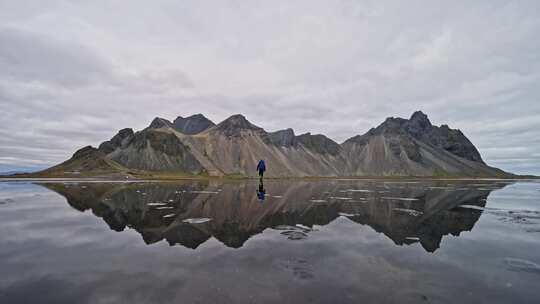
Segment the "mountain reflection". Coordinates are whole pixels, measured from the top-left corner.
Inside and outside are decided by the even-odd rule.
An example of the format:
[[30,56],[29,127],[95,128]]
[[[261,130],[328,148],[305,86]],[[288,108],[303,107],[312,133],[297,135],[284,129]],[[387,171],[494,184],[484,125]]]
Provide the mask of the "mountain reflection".
[[461,182],[386,182],[324,181],[270,181],[265,183],[265,201],[261,200],[257,183],[243,182],[191,181],[179,183],[54,183],[42,185],[64,196],[72,207],[81,211],[92,210],[93,214],[103,219],[113,231],[121,231],[128,227],[140,233],[145,243],[151,244],[165,239],[171,246],[177,244],[194,249],[213,236],[228,247],[239,248],[252,236],[268,228],[279,230],[290,240],[300,240],[308,236],[314,225],[325,226],[342,215],[359,224],[367,225],[390,238],[397,246],[419,242],[426,251],[433,252],[439,248],[443,236],[450,234],[457,236],[463,231],[471,231],[483,211],[470,208],[458,208],[459,204],[484,207],[489,193],[506,185],[502,182],[481,183]]

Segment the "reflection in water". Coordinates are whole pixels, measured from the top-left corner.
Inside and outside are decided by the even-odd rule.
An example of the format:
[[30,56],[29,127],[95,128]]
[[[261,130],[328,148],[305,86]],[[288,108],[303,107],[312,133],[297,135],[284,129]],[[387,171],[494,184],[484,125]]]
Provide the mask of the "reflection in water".
[[264,201],[266,193],[266,189],[265,191],[263,183],[262,177],[259,181],[259,185],[257,189],[257,196],[258,198],[261,202]]
[[[104,220],[112,230],[121,231],[128,227],[136,230],[148,245],[165,239],[170,245],[178,244],[193,249],[213,237],[229,247],[240,248],[253,235],[261,233],[268,227],[279,231],[290,240],[304,240],[312,231],[314,225],[325,226],[341,215],[358,224],[367,225],[391,239],[397,246],[419,242],[426,251],[433,252],[439,248],[443,236],[450,234],[457,236],[463,231],[470,231],[478,220],[486,203],[486,199],[491,191],[504,187],[505,183],[493,183],[479,187],[458,182],[440,184],[436,182],[424,183],[356,182],[349,184],[342,182],[267,182],[267,190],[261,182],[258,186],[252,183],[228,183],[191,181],[183,183],[93,183],[77,184],[63,183],[42,185],[64,196],[72,207],[81,211],[91,209],[94,214]],[[465,204],[470,208],[456,208]]]

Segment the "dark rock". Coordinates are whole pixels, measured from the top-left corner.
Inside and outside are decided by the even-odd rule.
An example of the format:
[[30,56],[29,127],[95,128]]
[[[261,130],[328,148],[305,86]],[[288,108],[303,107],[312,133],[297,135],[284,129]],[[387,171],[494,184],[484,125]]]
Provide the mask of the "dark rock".
[[116,135],[111,138],[111,140],[103,142],[99,147],[98,149],[103,152],[103,153],[108,154],[112,152],[118,147],[120,147],[127,144],[132,138],[134,134],[133,130],[130,128],[124,128],[119,131]]
[[134,134],[133,130],[130,128],[123,128],[125,129],[121,129],[110,141],[113,145],[117,146],[121,146],[124,142],[124,140],[133,136]]
[[161,132],[140,132],[135,135],[133,140],[133,144],[138,150],[145,148],[149,145],[155,150],[170,155],[178,155],[182,156],[185,152],[189,150],[189,147],[185,146],[174,134]]
[[477,162],[484,163],[478,151],[460,130],[455,130],[448,127],[448,125],[442,125],[441,127],[433,126],[426,115],[420,111],[416,111],[411,117],[411,119],[404,124],[404,128],[408,134],[412,135],[415,138],[432,145],[443,149],[453,154],[466,159]]
[[307,238],[309,236],[305,233],[300,231],[283,231],[285,232],[281,232],[281,234],[287,236],[288,239],[291,240],[303,240]]
[[210,128],[216,125],[211,121],[201,114],[196,114],[185,118],[179,116],[174,120],[173,124],[173,128],[178,131],[182,133],[190,135],[197,134]]
[[72,159],[75,159],[86,158],[90,156],[102,154],[102,153],[99,152],[99,150],[89,145],[90,146],[86,146],[78,150],[73,154]]
[[409,134],[417,138],[421,137],[422,135],[430,132],[433,127],[431,123],[426,114],[420,111],[414,112],[409,121],[405,122],[405,128]]
[[193,155],[190,150],[189,146],[185,145],[175,134],[149,129],[135,133],[127,145],[111,154],[111,158],[115,161],[129,168],[156,171],[174,171],[194,173],[200,173],[205,170],[200,163]]
[[407,121],[406,119],[400,118],[388,117],[382,124],[375,128],[370,129],[366,134],[371,135],[396,134],[403,134],[405,131],[403,127]]
[[242,131],[249,130],[258,132],[262,134],[267,133],[263,129],[249,122],[244,116],[240,114],[236,114],[228,118],[222,122],[217,125],[213,130],[220,132],[229,137],[239,136]]
[[101,143],[98,148],[101,151],[106,154],[108,154],[114,151],[116,147],[109,141],[104,141],[106,142]]
[[429,145],[442,149],[462,158],[484,164],[479,152],[463,133],[459,130],[452,129],[445,125],[438,127],[432,125],[427,115],[420,111],[415,111],[409,120],[400,118],[389,117],[379,126],[368,131],[367,133],[350,138],[346,142],[366,145],[371,136],[379,135],[390,136],[400,136],[400,139],[392,139],[391,149],[394,154],[398,155],[401,149],[399,146],[404,147],[410,159],[420,161],[420,156],[416,151],[414,140],[418,140]]
[[448,126],[444,125],[440,127],[433,127],[430,133],[425,134],[422,139],[453,154],[472,161],[484,163],[479,152],[466,136],[459,130],[451,129]]
[[295,137],[296,141],[300,143],[305,147],[310,150],[318,153],[336,155],[340,152],[341,148],[340,145],[335,142],[327,137],[323,135],[319,134],[313,135],[309,132]]
[[294,146],[296,143],[294,131],[290,128],[282,130],[270,133],[268,133],[268,137],[271,143],[277,146],[281,146],[288,147]]
[[157,117],[153,119],[153,120],[149,126],[148,128],[151,129],[156,129],[166,127],[171,127],[174,125],[168,120],[163,118]]

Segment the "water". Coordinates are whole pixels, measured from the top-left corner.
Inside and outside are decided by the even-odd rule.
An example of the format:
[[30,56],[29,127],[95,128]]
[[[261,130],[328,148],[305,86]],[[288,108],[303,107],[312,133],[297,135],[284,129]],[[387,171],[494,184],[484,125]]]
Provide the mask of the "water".
[[332,180],[316,181],[287,181],[266,181],[262,188],[255,182],[190,181],[175,183],[67,182],[41,183],[2,182],[0,189],[0,303],[362,303],[537,303],[540,296],[540,183],[504,181],[420,182]]

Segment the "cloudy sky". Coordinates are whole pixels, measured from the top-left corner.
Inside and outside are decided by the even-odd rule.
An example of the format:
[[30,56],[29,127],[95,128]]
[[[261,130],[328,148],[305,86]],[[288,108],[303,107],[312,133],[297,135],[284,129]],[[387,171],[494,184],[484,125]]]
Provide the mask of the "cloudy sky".
[[0,0],[0,171],[48,166],[65,160],[78,148],[90,144],[95,146],[126,126],[141,130],[156,116],[170,119],[201,112],[217,123],[234,113],[242,113],[252,122],[270,131],[292,126],[298,132],[322,133],[339,142],[366,131],[390,116],[409,117],[414,110],[424,110],[434,124],[448,124],[463,131],[479,149],[487,163],[515,172],[540,174],[540,1],[487,0],[483,1],[318,1],[314,0],[298,1],[150,1]]

